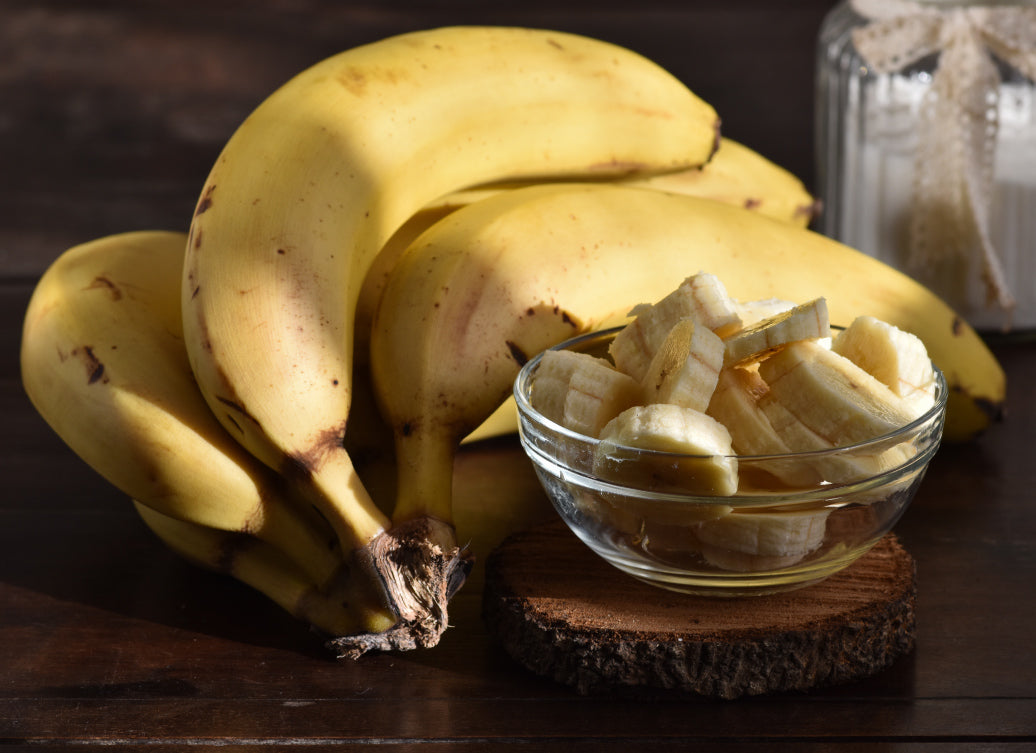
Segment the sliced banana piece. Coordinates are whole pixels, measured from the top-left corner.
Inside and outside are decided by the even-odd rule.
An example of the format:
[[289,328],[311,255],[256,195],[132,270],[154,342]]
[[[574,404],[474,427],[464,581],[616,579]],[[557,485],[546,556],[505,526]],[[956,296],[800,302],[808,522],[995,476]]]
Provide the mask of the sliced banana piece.
[[773,297],[765,299],[761,299],[745,302],[734,300],[734,308],[740,319],[742,328],[748,328],[763,320],[792,309],[796,306],[795,302]]
[[642,381],[645,403],[670,403],[702,412],[706,410],[717,383],[724,356],[724,344],[721,338],[694,318],[686,318],[680,320],[673,326],[653,357],[646,374]]
[[674,325],[682,319],[693,318],[721,337],[740,328],[740,321],[734,307],[734,302],[719,279],[710,273],[700,272],[683,281],[675,290],[654,304],[641,304],[630,312],[635,318],[617,334],[609,348],[609,352],[617,368],[639,380],[643,380],[657,351]]
[[831,333],[826,299],[821,297],[766,318],[740,330],[725,339],[726,352],[724,362],[727,366],[761,360],[785,345],[796,341],[826,337]]
[[699,551],[707,563],[718,569],[744,573],[758,573],[778,570],[792,566],[800,562],[805,558],[806,554],[799,554],[779,556],[750,554],[713,546],[701,545]]
[[[850,483],[872,477],[889,470],[907,461],[916,451],[907,441],[888,447],[877,447],[871,452],[862,452],[858,450],[843,454],[828,454],[787,460],[801,468],[810,468],[824,480],[834,484]],[[793,452],[806,452],[832,450],[837,445],[817,434],[771,394],[762,395],[758,403],[776,433]]]
[[576,432],[596,438],[603,427],[620,412],[640,401],[641,385],[629,376],[615,369],[607,360],[587,354],[564,350],[549,350],[543,353],[529,398],[533,407],[549,419]]
[[833,338],[832,351],[847,358],[887,386],[910,405],[918,416],[922,415],[934,406],[936,378],[933,367],[924,344],[917,336],[871,316],[860,316]]
[[[734,450],[740,455],[776,455],[789,453],[791,449],[774,428],[759,402],[770,390],[756,369],[736,367],[729,367],[722,370],[718,378],[718,382],[706,412],[725,426],[730,433]],[[813,487],[821,481],[822,477],[812,464],[794,460],[770,460],[754,463],[760,468],[770,473],[785,484],[798,487]]]
[[[736,492],[738,483],[737,464],[727,429],[716,420],[702,412],[670,404],[657,403],[632,407],[615,416],[601,431],[594,469],[602,478],[645,488],[714,496],[730,496]],[[656,455],[640,450],[657,451]]]
[[713,548],[751,555],[767,557],[802,557],[820,547],[824,539],[829,510],[821,509],[816,511],[796,512],[735,512],[718,519],[702,523],[697,529],[698,540]]
[[915,412],[888,387],[848,359],[812,340],[802,340],[787,345],[759,364],[759,372],[770,388],[770,394],[803,424],[833,446],[842,446],[880,437],[904,426],[916,417]]

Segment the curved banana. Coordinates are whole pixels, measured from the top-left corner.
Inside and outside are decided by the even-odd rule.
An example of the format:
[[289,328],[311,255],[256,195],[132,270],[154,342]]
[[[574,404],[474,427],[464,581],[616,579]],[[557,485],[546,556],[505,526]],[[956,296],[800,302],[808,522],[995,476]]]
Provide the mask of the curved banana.
[[23,385],[35,408],[69,447],[117,488],[169,516],[228,531],[248,532],[291,554],[308,576],[318,582],[329,582],[343,564],[332,533],[318,517],[284,499],[284,489],[275,474],[244,451],[213,417],[195,384],[182,339],[178,282],[187,235],[169,232],[136,232],[109,236],[67,250],[48,269],[37,284],[26,312],[20,356]]
[[626,181],[628,185],[708,198],[747,208],[764,215],[802,227],[808,226],[819,210],[818,202],[795,175],[740,142],[724,137],[712,159],[702,168],[650,176]]
[[[709,198],[743,207],[805,228],[817,214],[818,203],[796,176],[743,144],[723,136],[715,153],[706,165],[644,177],[618,177],[613,179],[616,183]],[[536,183],[512,181],[456,191],[429,203],[409,219],[390,239],[378,254],[364,281],[357,306],[355,343],[357,360],[367,358],[370,326],[376,306],[391,269],[410,243],[427,228],[457,209],[506,190],[530,186]],[[512,418],[501,428],[514,432],[515,424]],[[498,430],[488,425],[480,436],[489,436]]]
[[[820,205],[798,177],[742,143],[723,135],[711,160],[705,164],[687,169],[644,176],[619,176],[608,181],[627,186],[648,188],[712,199],[744,207],[771,217],[804,227],[814,220]],[[449,194],[430,203],[427,208],[431,210],[445,210],[456,209],[505,190],[527,187],[544,181],[509,181],[463,189]]]
[[706,162],[717,146],[718,122],[715,112],[672,76],[631,51],[583,37],[551,31],[470,26],[409,33],[349,50],[307,69],[268,97],[232,136],[206,180],[192,221],[182,285],[185,336],[194,372],[209,405],[232,434],[255,455],[298,485],[331,523],[344,549],[355,553],[357,565],[385,587],[385,610],[397,618],[397,630],[357,639],[367,648],[390,648],[417,635],[420,645],[434,645],[445,626],[445,595],[467,564],[457,553],[453,530],[436,519],[415,520],[394,530],[361,483],[343,443],[352,394],[353,323],[360,286],[376,254],[401,224],[434,198],[472,184],[514,177],[577,174],[610,175],[678,169]]
[[616,185],[537,185],[492,197],[455,212],[424,233],[397,264],[382,297],[372,332],[372,374],[384,417],[395,430],[399,479],[396,516],[407,517],[421,511],[448,520],[451,502],[451,466],[457,443],[505,401],[519,367],[531,356],[577,333],[621,322],[634,305],[660,299],[696,271],[705,270],[725,281],[731,297],[746,301],[777,297],[803,302],[826,296],[831,322],[848,323],[861,314],[870,314],[918,335],[953,386],[952,416],[978,402],[999,406],[1004,398],[1005,379],[1002,369],[978,336],[942,300],[913,280],[872,258],[816,233],[716,201]]
[[134,499],[134,506],[147,527],[175,553],[196,565],[215,572],[231,576],[261,593],[296,618],[330,637],[349,634],[363,628],[361,623],[345,598],[325,593],[314,584],[296,562],[272,545],[248,534],[225,531],[164,515]]
[[[818,202],[795,175],[743,144],[723,136],[713,157],[703,166],[640,178],[614,178],[616,183],[709,198],[740,206],[801,227],[807,227],[818,211]],[[373,263],[363,284],[358,302],[355,325],[355,356],[358,364],[368,359],[370,329],[375,310],[391,270],[409,245],[424,231],[457,209],[506,190],[531,186],[535,183],[514,181],[459,190],[433,201],[410,218],[386,243]],[[510,400],[465,438],[466,443],[516,432],[518,425],[513,404]],[[352,433],[358,450],[369,455],[386,452],[383,439],[373,428],[373,423],[365,421],[362,426],[350,425],[347,434]],[[384,481],[384,474],[370,473],[375,480]]]

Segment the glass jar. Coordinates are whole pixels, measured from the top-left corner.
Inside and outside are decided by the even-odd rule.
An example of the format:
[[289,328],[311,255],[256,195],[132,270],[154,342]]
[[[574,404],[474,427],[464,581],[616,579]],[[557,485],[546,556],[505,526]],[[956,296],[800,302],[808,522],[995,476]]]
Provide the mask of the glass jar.
[[[910,221],[914,212],[914,177],[925,166],[914,164],[920,140],[926,137],[919,129],[922,102],[929,96],[942,53],[934,51],[890,72],[878,72],[861,57],[853,38],[853,31],[876,21],[860,15],[849,0],[843,0],[826,15],[818,37],[816,91],[817,194],[824,203],[817,230],[899,268],[936,292],[979,331],[1036,332],[1036,94],[1033,81],[1002,58],[991,57],[999,73],[999,98],[993,90],[987,119],[996,123],[987,237],[1002,271],[1001,288],[1015,302],[991,301],[984,276],[983,249],[977,242],[959,253],[936,250],[921,266],[911,255]],[[935,9],[946,13],[972,4],[1021,9],[1019,3],[965,3],[946,0],[918,0],[907,5],[926,14]],[[1036,35],[1036,26],[1027,15],[1023,33]],[[1031,55],[1036,39],[1029,39],[1027,53]],[[1032,3],[1022,13],[1032,13]]]

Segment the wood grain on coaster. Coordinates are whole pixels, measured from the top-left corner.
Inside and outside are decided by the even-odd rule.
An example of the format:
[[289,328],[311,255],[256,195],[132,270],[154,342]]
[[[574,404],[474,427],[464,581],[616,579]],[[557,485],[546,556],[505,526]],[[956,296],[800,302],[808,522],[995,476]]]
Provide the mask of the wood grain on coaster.
[[915,638],[915,562],[891,533],[853,565],[815,585],[780,594],[729,599],[678,594],[642,583],[601,560],[558,521],[508,537],[486,561],[483,616],[490,631],[512,657],[532,672],[576,688],[582,695],[621,691],[677,691],[724,699],[840,684],[873,675],[913,649]]

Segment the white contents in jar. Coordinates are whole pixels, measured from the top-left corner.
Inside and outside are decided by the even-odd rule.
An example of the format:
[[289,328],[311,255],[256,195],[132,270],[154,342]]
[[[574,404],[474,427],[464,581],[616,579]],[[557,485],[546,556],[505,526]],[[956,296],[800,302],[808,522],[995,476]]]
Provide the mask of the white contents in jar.
[[[826,18],[818,49],[818,194],[824,206],[817,226],[820,231],[904,271],[939,294],[977,329],[997,332],[1009,326],[1016,331],[1036,331],[1036,98],[1034,82],[1001,60],[994,59],[1001,85],[987,96],[987,106],[996,119],[996,142],[992,162],[992,185],[987,218],[989,247],[999,266],[996,291],[1008,293],[1014,304],[1010,312],[991,298],[981,246],[933,249],[920,261],[910,246],[918,143],[926,132],[921,112],[941,56],[937,53],[926,55],[891,73],[871,69],[854,49],[850,34],[867,21],[855,16],[843,2]],[[948,221],[939,228],[953,228],[956,215],[944,215]]]

